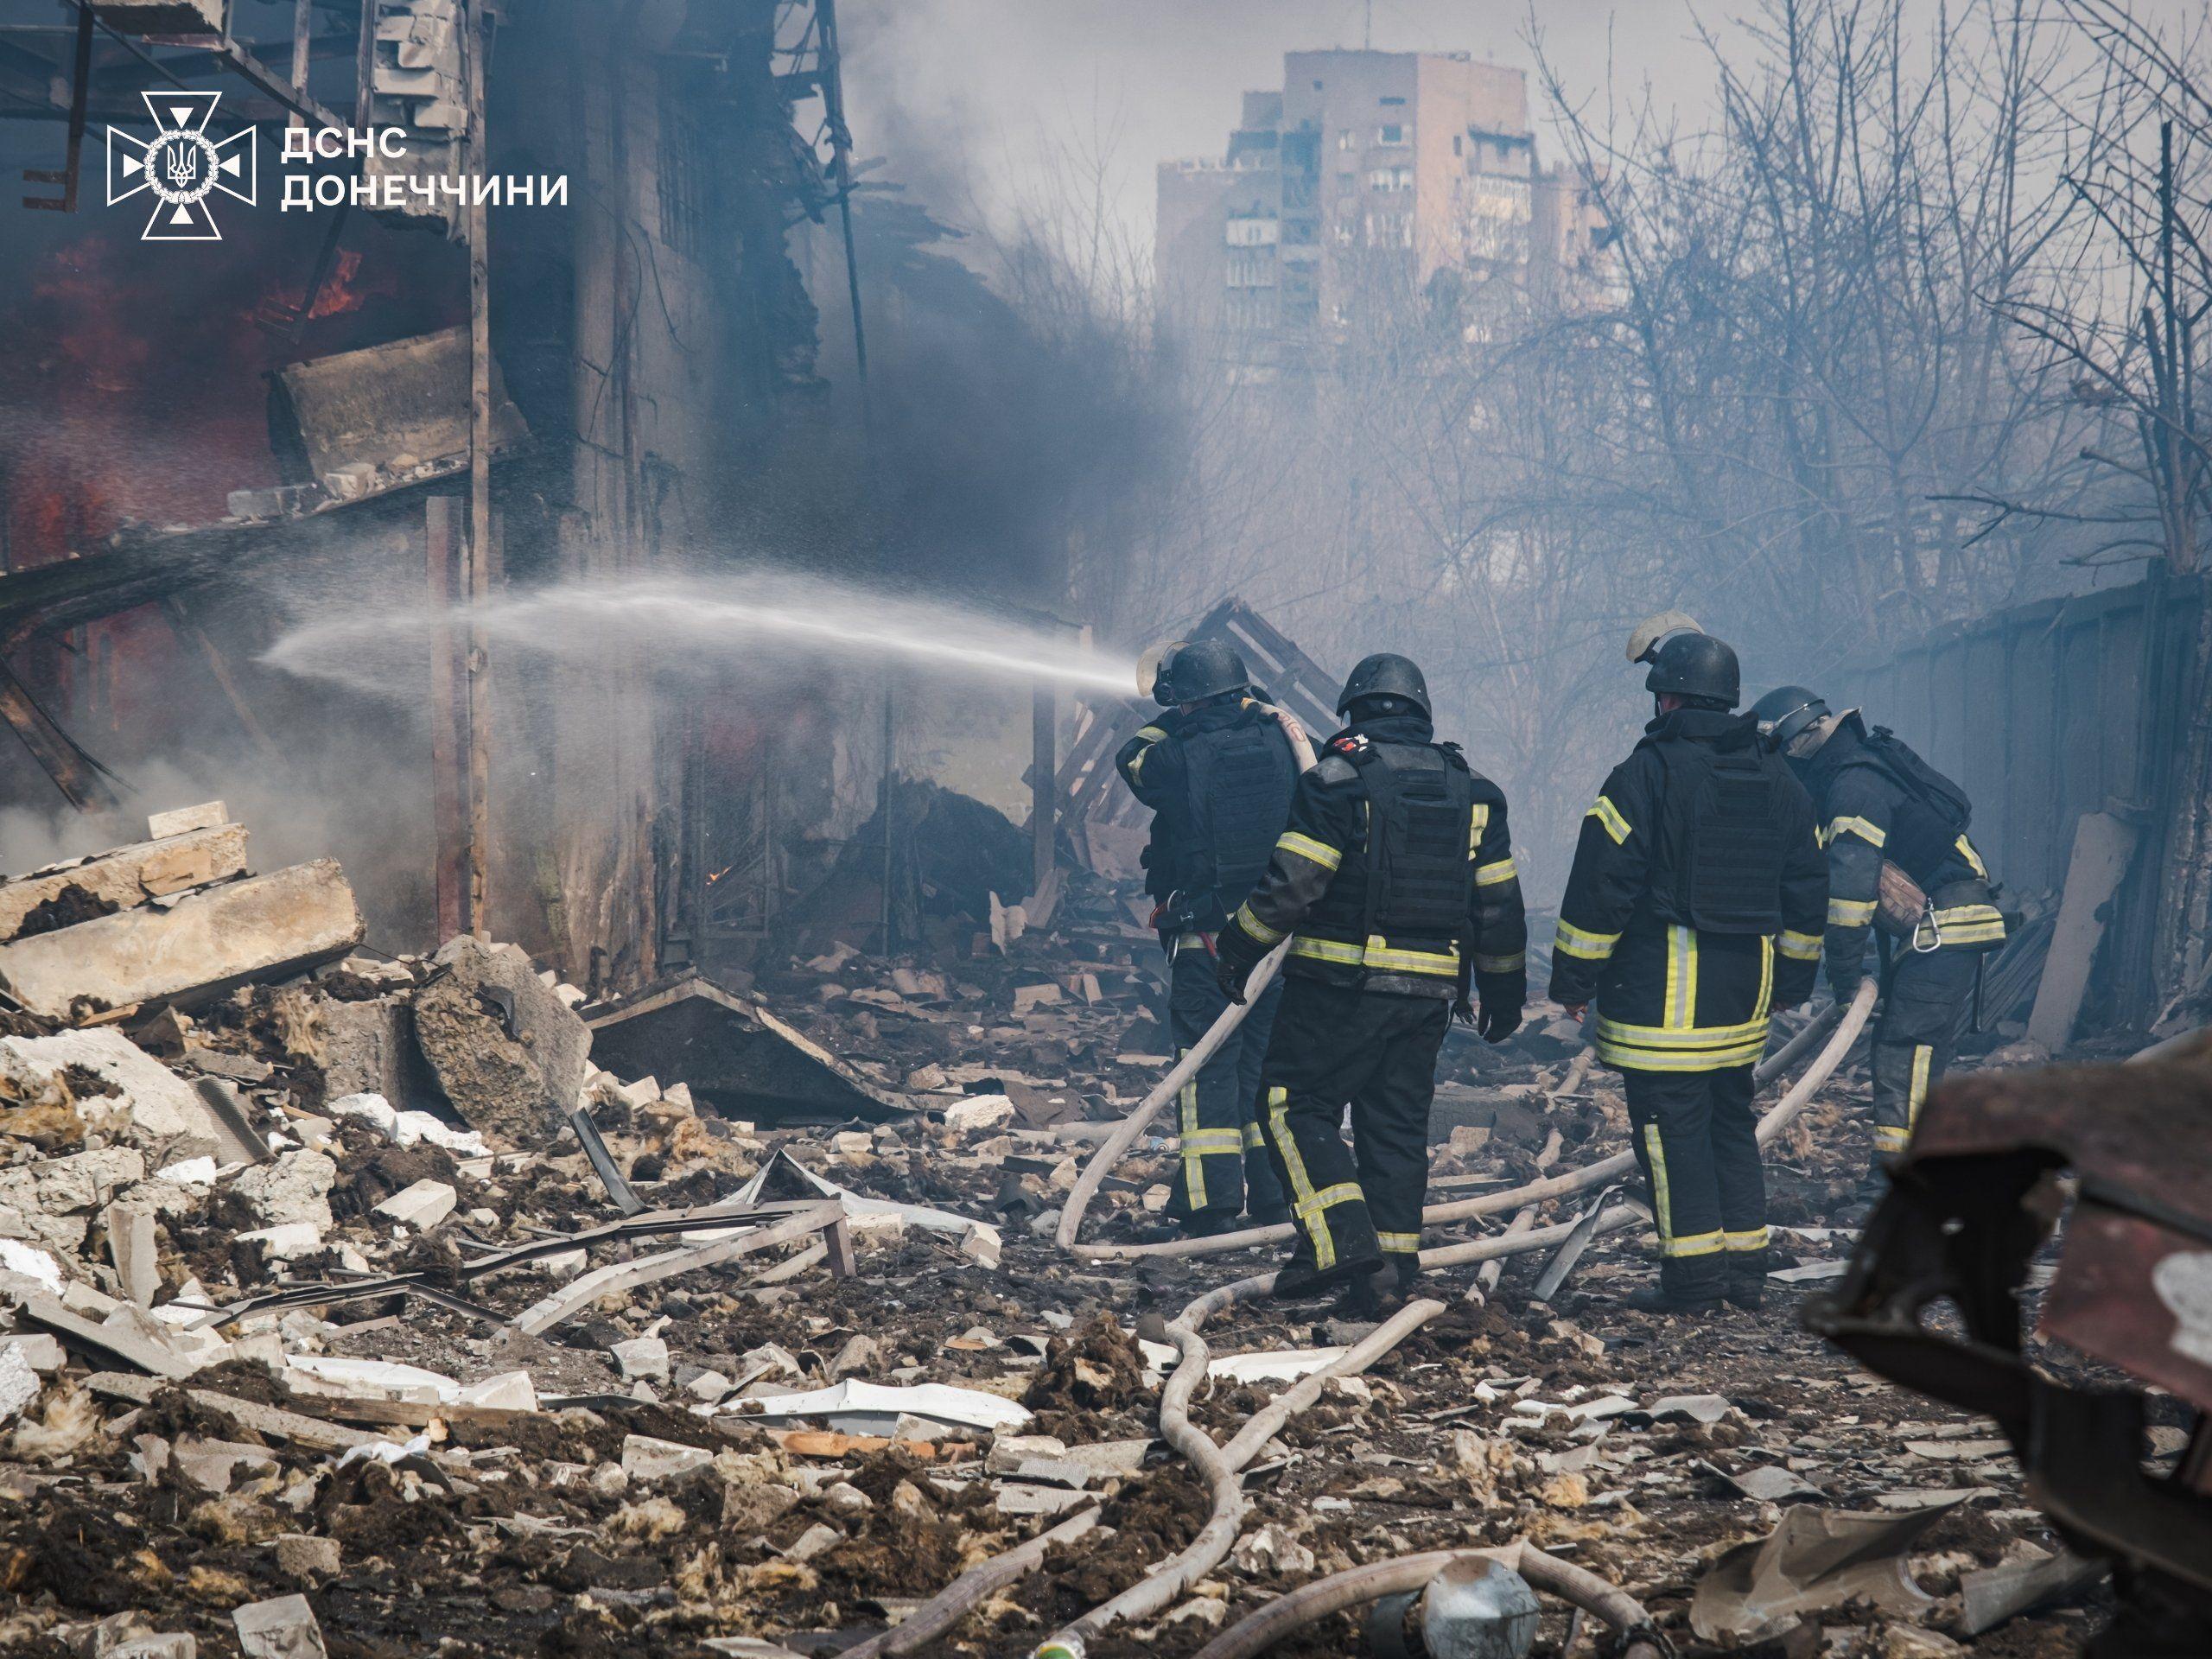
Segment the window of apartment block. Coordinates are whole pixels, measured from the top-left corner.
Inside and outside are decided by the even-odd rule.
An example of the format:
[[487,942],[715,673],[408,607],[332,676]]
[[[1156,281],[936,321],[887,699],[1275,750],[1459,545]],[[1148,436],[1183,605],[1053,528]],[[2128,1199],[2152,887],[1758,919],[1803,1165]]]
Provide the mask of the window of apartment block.
[[668,65],[662,67],[658,107],[658,130],[657,187],[660,240],[673,251],[695,259],[700,255],[709,207],[709,178],[702,162],[702,136],[696,112],[700,102],[690,83],[690,65]]
[[1273,287],[1276,280],[1276,267],[1272,251],[1267,249],[1234,249],[1228,254],[1226,285],[1232,289]]
[[1346,128],[1338,130],[1337,137],[1337,147],[1341,151],[1351,151],[1354,147],[1354,134],[1351,129]]
[[1410,190],[1413,187],[1413,171],[1409,166],[1398,166],[1375,169],[1369,174],[1369,185],[1376,192],[1393,193]]
[[1453,154],[1456,158],[1464,155],[1464,135],[1454,134],[1452,141]]
[[1376,141],[1379,145],[1394,147],[1405,145],[1409,142],[1408,128],[1403,124],[1391,123],[1378,126]]

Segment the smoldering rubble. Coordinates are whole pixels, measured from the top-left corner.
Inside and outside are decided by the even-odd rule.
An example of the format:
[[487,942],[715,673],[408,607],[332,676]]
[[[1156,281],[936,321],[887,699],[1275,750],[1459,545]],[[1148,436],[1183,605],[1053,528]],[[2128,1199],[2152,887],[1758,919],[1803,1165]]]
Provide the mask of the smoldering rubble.
[[[1380,1328],[1205,1293],[1272,1260],[1160,1253],[1173,1141],[1154,1135],[1104,1174],[1072,1254],[1054,1241],[1083,1164],[1166,1065],[1150,940],[1107,884],[1078,872],[999,916],[943,918],[931,950],[886,962],[841,944],[762,973],[745,993],[690,976],[598,1007],[510,947],[458,937],[428,957],[368,950],[335,865],[251,874],[247,832],[215,806],[154,823],[144,843],[0,883],[6,1035],[0,1036],[1,1563],[10,1650],[54,1654],[1028,1652],[1067,1626],[1096,1654],[1196,1652],[1296,1587],[1351,1567],[1487,1548],[1542,1585],[1596,1584],[1678,1651],[1907,1655],[2068,1652],[2105,1591],[2026,1497],[2010,1444],[1984,1419],[1885,1384],[1799,1329],[1792,1305],[1842,1272],[1850,1240],[1822,1220],[1851,1186],[1847,1070],[1834,1073],[1771,1150],[1783,1250],[1765,1312],[1722,1318],[1694,1347],[1615,1299],[1644,1268],[1633,1228],[1598,1236],[1562,1287],[1537,1283],[1548,1251],[1452,1272]],[[1624,1108],[1556,1019],[1500,1049],[1452,1044],[1433,1125],[1436,1203],[1559,1180],[1623,1145]],[[2171,1395],[2151,1401],[2153,1459],[2178,1454],[2189,1413]],[[1546,1600],[1540,1651],[1567,1651],[1592,1615]],[[1296,1640],[1338,1651],[1357,1612],[1325,1617]],[[1503,1218],[1433,1228],[1436,1243],[1503,1234]],[[1086,1630],[1080,1621],[1116,1598],[1141,1610]],[[1194,1433],[1235,1466],[1226,1476],[1186,1454]]]

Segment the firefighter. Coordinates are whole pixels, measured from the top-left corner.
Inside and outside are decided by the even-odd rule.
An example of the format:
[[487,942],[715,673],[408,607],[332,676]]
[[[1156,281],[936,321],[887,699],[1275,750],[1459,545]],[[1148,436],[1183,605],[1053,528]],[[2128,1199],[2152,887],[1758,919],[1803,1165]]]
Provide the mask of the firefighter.
[[[1405,657],[1385,653],[1364,658],[1346,680],[1336,708],[1348,723],[1301,779],[1265,875],[1220,935],[1220,977],[1226,994],[1240,997],[1252,966],[1287,937],[1286,988],[1262,1071],[1264,1128],[1300,1233],[1274,1294],[1300,1299],[1342,1283],[1351,1306],[1363,1311],[1416,1280],[1436,1057],[1454,1014],[1497,1044],[1519,1027],[1525,995],[1525,922],[1502,791],[1468,766],[1457,746],[1435,741],[1422,672]],[[1356,1150],[1347,1151],[1338,1131],[1349,1103]]]
[[1872,1051],[1873,1156],[1862,1182],[1854,1221],[1886,1188],[1883,1159],[1904,1150],[1929,1087],[1943,1074],[1984,954],[2002,944],[2007,933],[1986,867],[1967,834],[1971,807],[1965,793],[1884,728],[1869,732],[1856,709],[1835,715],[1817,694],[1801,686],[1785,686],[1760,699],[1751,710],[1770,747],[1783,755],[1811,794],[1827,849],[1829,889],[1825,955],[1827,979],[1839,1000],[1851,996],[1865,974],[1869,934],[1879,928],[1889,963]]
[[1761,743],[1752,718],[1732,713],[1740,696],[1737,655],[1722,640],[1684,631],[1658,647],[1647,678],[1656,715],[1585,816],[1558,925],[1549,995],[1576,1019],[1594,1001],[1596,1054],[1624,1077],[1635,1153],[1649,1186],[1660,1248],[1660,1284],[1628,1299],[1644,1312],[1713,1313],[1724,1300],[1750,1308],[1760,1303],[1768,1245],[1763,1171],[1751,1107],[1754,1069],[1766,1046],[1771,1010],[1802,1003],[1813,989],[1827,901],[1827,874],[1806,790]]
[[[1287,817],[1297,767],[1287,737],[1274,715],[1252,695],[1249,674],[1237,652],[1223,641],[1201,641],[1170,648],[1154,680],[1153,696],[1172,707],[1129,741],[1116,757],[1117,768],[1136,798],[1155,812],[1145,860],[1147,889],[1158,903],[1154,917],[1170,961],[1169,1020],[1178,1058],[1195,1046],[1227,1006],[1214,969],[1214,937],[1262,874]],[[1274,1223],[1289,1218],[1274,1170],[1262,1153],[1256,1115],[1260,1071],[1280,996],[1271,988],[1180,1092],[1180,1154],[1167,1211],[1192,1236],[1231,1230],[1248,1207],[1255,1221]]]

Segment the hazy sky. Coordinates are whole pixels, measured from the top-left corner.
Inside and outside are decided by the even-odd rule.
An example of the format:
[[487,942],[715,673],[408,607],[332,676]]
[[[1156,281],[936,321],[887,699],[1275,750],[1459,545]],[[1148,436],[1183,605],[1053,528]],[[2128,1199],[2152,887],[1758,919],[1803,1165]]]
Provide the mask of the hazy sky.
[[[1149,240],[1154,163],[1171,156],[1220,155],[1245,88],[1278,87],[1286,50],[1361,45],[1369,8],[1359,0],[847,0],[841,12],[848,39],[848,102],[860,154],[887,158],[886,175],[909,183],[946,213],[1003,214],[1010,204],[1048,187],[1055,149],[1111,152],[1108,194],[1124,221]],[[1538,0],[1548,50],[1586,95],[1599,98],[1609,79],[1618,99],[1652,98],[1692,126],[1705,120],[1715,99],[1712,67],[1695,35],[1700,17],[1725,39],[1739,38],[1726,20],[1757,10],[1750,0]],[[1372,46],[1384,50],[1459,50],[1529,68],[1529,0],[1372,0]],[[2202,18],[2207,0],[2133,0],[2139,16]],[[1911,0],[1914,10],[1932,20],[1938,0]]]

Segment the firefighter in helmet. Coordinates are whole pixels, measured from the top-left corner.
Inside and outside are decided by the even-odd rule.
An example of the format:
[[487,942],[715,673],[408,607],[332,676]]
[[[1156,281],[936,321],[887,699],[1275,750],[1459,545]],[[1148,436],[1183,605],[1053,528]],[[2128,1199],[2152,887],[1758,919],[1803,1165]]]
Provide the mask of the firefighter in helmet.
[[1880,1160],[1904,1150],[1927,1091],[1945,1070],[1983,957],[2007,937],[1988,871],[1967,833],[1972,806],[1963,791],[1885,728],[1867,729],[1856,709],[1835,714],[1817,694],[1802,686],[1784,686],[1759,699],[1751,710],[1768,746],[1783,757],[1811,794],[1827,852],[1829,887],[1825,952],[1827,978],[1839,1000],[1851,996],[1864,976],[1870,933],[1880,932],[1890,964],[1872,1047],[1873,1154],[1852,1218],[1859,1220],[1887,1185]]
[[1706,1314],[1726,1301],[1757,1307],[1768,1262],[1764,1176],[1751,1106],[1754,1068],[1766,1046],[1771,1010],[1802,1002],[1814,988],[1827,880],[1806,791],[1760,742],[1751,718],[1732,713],[1740,695],[1737,655],[1720,639],[1682,630],[1656,647],[1646,682],[1656,714],[1628,759],[1612,771],[1584,819],[1558,925],[1549,995],[1578,1018],[1594,1001],[1597,1056],[1623,1075],[1636,1154],[1647,1181],[1660,1247],[1660,1284],[1628,1300],[1643,1311]]
[[[1224,988],[1240,997],[1252,965],[1286,938],[1285,993],[1262,1071],[1262,1122],[1300,1234],[1274,1293],[1290,1299],[1343,1284],[1359,1309],[1414,1282],[1427,1174],[1427,1131],[1437,1056],[1454,1013],[1499,1043],[1519,1026],[1525,994],[1525,922],[1502,791],[1470,767],[1457,746],[1435,741],[1429,695],[1421,671],[1407,658],[1386,652],[1364,658],[1347,678],[1336,707],[1347,723],[1299,782],[1286,829],[1260,882],[1219,937]],[[1355,1149],[1344,1147],[1339,1125],[1350,1104]]]
[[[1170,957],[1169,1027],[1179,1058],[1196,1045],[1227,1006],[1215,968],[1215,937],[1262,873],[1287,815],[1297,766],[1281,721],[1253,694],[1246,666],[1235,649],[1222,640],[1205,640],[1168,647],[1146,689],[1168,708],[1122,747],[1116,766],[1132,792],[1155,813],[1144,861],[1162,943]],[[1169,1213],[1192,1236],[1229,1231],[1247,1209],[1255,1221],[1274,1223],[1289,1217],[1273,1168],[1262,1152],[1256,1114],[1260,1071],[1280,992],[1273,987],[1181,1091],[1179,1107],[1179,1161],[1171,1191]]]

